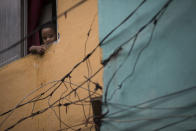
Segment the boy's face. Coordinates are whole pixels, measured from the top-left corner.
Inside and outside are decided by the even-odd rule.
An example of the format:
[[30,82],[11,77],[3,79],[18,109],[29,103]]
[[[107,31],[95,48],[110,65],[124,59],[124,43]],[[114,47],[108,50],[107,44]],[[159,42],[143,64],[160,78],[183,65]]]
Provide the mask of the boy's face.
[[56,33],[54,29],[49,27],[42,29],[41,33],[42,39],[44,44],[49,44],[55,41],[56,41],[57,37],[56,39]]

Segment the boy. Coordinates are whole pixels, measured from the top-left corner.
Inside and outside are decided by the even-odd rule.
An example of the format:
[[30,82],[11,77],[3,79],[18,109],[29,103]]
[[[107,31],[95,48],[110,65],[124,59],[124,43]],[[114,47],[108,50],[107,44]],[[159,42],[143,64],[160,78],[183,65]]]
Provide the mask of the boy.
[[42,44],[39,46],[31,46],[29,50],[30,52],[34,54],[38,54],[43,55],[45,53],[47,45],[57,40],[56,31],[56,29],[54,25],[52,24],[45,24],[47,25],[43,26],[40,32],[41,40],[43,44]]

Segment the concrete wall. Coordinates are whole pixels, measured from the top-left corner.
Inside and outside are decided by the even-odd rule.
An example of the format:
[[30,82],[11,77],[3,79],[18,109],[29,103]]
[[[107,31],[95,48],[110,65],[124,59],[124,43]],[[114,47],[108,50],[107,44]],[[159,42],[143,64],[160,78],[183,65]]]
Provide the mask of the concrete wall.
[[[134,38],[122,46],[121,45],[135,34],[147,23],[149,22],[168,0],[147,0],[131,17],[106,40],[102,47],[103,51],[103,59],[107,59],[115,50],[121,46],[123,48],[118,55],[112,59],[108,65],[104,69],[104,96],[103,101],[105,102],[103,114],[107,112],[102,124],[102,131],[126,131],[135,130],[139,131],[154,130],[167,130],[171,131],[184,130],[192,130],[196,129],[195,122],[195,108],[196,92],[195,88],[196,82],[196,72],[195,68],[196,64],[195,58],[196,40],[195,34],[196,28],[196,18],[194,13],[196,8],[196,0],[173,0],[166,10],[162,17],[159,19],[151,40],[151,36],[154,26],[153,22],[145,27],[138,35],[134,45]],[[136,9],[136,7],[144,0],[99,0],[98,6],[99,8],[99,36],[100,40],[132,12]]]
[[[58,19],[58,31],[60,35],[60,40],[56,43],[51,45],[48,49],[45,55],[41,57],[34,55],[30,55],[23,58],[1,68],[0,71],[0,114],[8,110],[13,107],[30,92],[49,82],[56,80],[60,80],[63,76],[71,70],[75,64],[76,64],[84,58],[85,42],[87,38],[87,34],[93,19],[95,19],[91,29],[91,33],[86,46],[86,54],[92,50],[98,43],[98,31],[97,0],[89,0],[76,8],[67,14],[67,17],[62,17]],[[11,130],[15,131],[52,131],[60,129],[58,120],[54,114],[53,110],[48,110],[47,112],[26,120],[18,125]],[[80,123],[85,121],[83,113],[83,110],[81,106],[75,105],[76,106],[69,107],[67,115],[65,107],[61,109],[62,120],[70,126]],[[14,112],[3,125],[0,130],[2,130],[8,127],[17,121],[21,118],[27,115],[31,114],[33,104],[27,104],[29,105]],[[87,79],[83,76],[88,76],[88,72],[87,68],[86,63],[82,63],[71,75],[73,83],[79,84]],[[101,55],[101,50],[97,49],[96,51],[90,59],[92,70],[91,75],[100,67]],[[60,14],[78,2],[79,0],[75,1],[71,0],[58,0],[58,4],[57,10],[58,14]],[[41,102],[37,102],[34,108],[34,112],[40,110],[48,106],[48,100]],[[65,89],[62,85],[55,93],[50,101],[56,101]],[[44,89],[49,88],[52,84],[48,85],[30,96],[26,101],[30,100],[34,96],[40,94]],[[88,96],[88,92],[80,88],[77,92],[81,98]],[[96,82],[102,84],[102,74],[101,72],[92,79]],[[72,95],[68,98],[71,100],[76,100],[76,96]],[[89,113],[89,105],[84,107],[88,115]],[[6,116],[5,116],[0,118],[1,122]],[[89,125],[84,130],[88,130],[90,125]],[[87,83],[83,86],[87,89]],[[92,116],[92,109],[89,114]],[[62,123],[62,128],[66,127]],[[76,127],[73,129],[77,129],[80,127]],[[91,88],[94,85],[90,84]],[[84,123],[82,127],[84,127]]]

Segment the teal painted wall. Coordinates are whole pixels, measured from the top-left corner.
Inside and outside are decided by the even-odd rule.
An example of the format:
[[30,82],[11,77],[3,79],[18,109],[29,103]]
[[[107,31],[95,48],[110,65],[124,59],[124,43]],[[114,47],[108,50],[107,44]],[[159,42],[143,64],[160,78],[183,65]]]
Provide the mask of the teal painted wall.
[[[104,79],[103,110],[103,114],[108,112],[106,116],[103,119],[101,130],[106,131],[155,130],[175,131],[196,129],[196,59],[196,19],[195,15],[196,9],[196,0],[173,0],[155,26],[151,23],[139,33],[133,46],[134,40],[133,39],[122,46],[122,49],[117,56],[111,59],[104,69]],[[168,0],[147,0],[134,14],[134,15],[115,31],[102,45],[103,53],[103,60],[107,59],[112,53],[131,37],[155,16],[160,9],[166,4]],[[99,20],[99,39],[101,40],[115,27],[135,9],[144,0],[98,0]],[[154,27],[154,31],[151,42],[150,40],[153,30]]]

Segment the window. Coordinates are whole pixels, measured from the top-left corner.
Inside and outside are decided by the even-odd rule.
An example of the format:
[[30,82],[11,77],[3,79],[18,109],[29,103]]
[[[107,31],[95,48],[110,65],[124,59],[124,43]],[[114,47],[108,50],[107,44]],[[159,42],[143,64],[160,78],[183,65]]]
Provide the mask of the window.
[[[21,18],[21,0],[1,0],[0,3],[0,51],[4,50],[9,47],[13,44],[18,41],[22,38],[21,34],[22,34],[21,25],[22,21]],[[23,54],[22,45],[20,44],[0,54],[0,66],[2,66],[8,63],[21,57],[22,57]]]
[[[0,3],[0,53],[0,67],[20,58],[28,54],[28,49],[31,44],[40,44],[39,35],[39,31],[32,36],[34,37],[38,37],[38,39],[37,43],[33,43],[28,40],[24,40],[20,42],[19,41],[25,37],[30,32],[31,32],[44,23],[56,18],[57,11],[56,10],[56,0],[1,0]],[[38,10],[41,11],[36,16],[35,11],[33,15],[33,16],[30,16],[30,8],[38,6],[39,1],[41,3]],[[31,22],[29,22],[29,17],[31,17]],[[53,21],[56,26],[56,21]],[[32,29],[28,27],[33,26]],[[18,42],[21,44],[16,44],[16,42]],[[33,1],[35,3],[30,3]]]
[[[55,33],[57,28],[56,26],[56,22],[55,17],[56,19],[56,0],[28,0],[28,34],[29,34],[36,29],[42,25],[46,24],[47,23],[51,23],[55,25]],[[41,45],[42,41],[41,36],[41,32],[39,31],[33,35],[28,38],[27,51],[32,45],[37,46]],[[57,37],[57,33],[56,32],[56,37]]]

